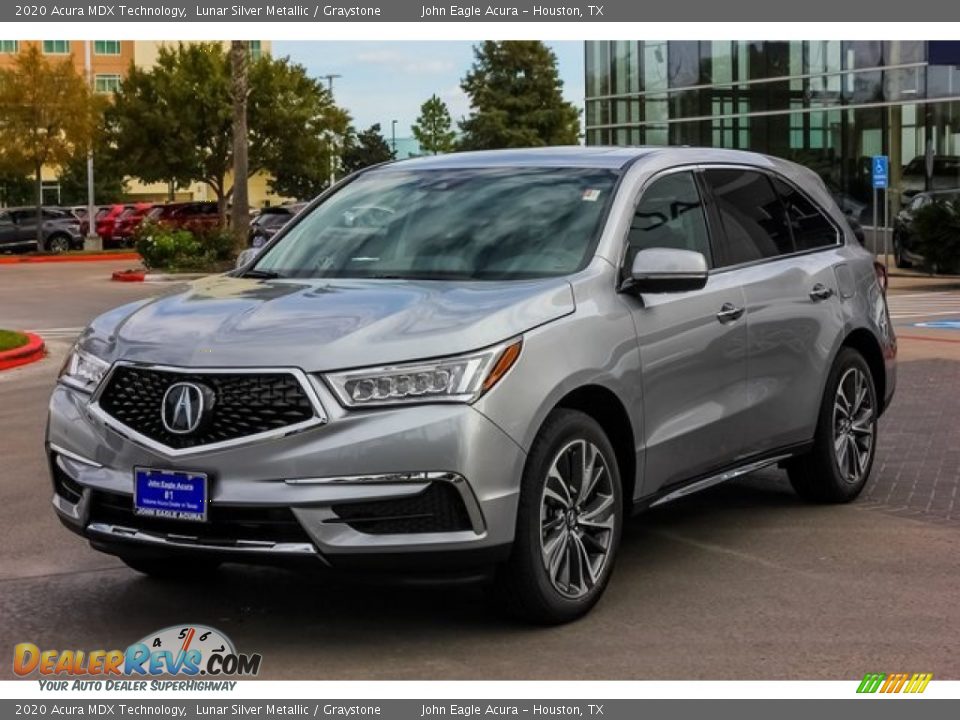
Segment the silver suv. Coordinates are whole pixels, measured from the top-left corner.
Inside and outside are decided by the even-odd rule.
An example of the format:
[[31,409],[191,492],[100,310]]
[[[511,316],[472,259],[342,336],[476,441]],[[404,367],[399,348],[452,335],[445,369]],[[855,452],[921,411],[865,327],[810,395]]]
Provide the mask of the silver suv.
[[599,598],[610,578],[626,516],[771,464],[784,466],[799,495],[817,502],[846,502],[857,496],[869,477],[877,440],[877,420],[894,394],[896,349],[881,276],[815,174],[789,162],[743,152],[686,148],[554,148],[457,154],[387,164],[354,175],[307,207],[250,262],[233,272],[195,282],[186,290],[120,307],[92,321],[68,359],[52,397],[47,442],[58,514],[67,526],[138,571],[162,577],[206,573],[223,561],[307,561],[311,567],[473,574],[490,568],[501,600],[535,622],[564,622],[584,614]]

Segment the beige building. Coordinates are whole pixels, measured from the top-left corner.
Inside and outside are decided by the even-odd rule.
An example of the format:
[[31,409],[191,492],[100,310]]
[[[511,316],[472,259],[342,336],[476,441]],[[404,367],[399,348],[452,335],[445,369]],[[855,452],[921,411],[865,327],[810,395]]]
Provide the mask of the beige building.
[[[131,66],[147,70],[155,65],[161,46],[175,44],[179,41],[89,40],[91,80],[96,93],[110,94],[115,92]],[[35,45],[52,59],[71,59],[78,72],[86,73],[87,41],[55,40],[0,40],[0,69],[12,66],[18,54]],[[128,193],[122,200],[160,202],[168,200],[169,192],[164,183],[147,184],[132,178],[128,182]],[[268,192],[269,177],[261,173],[249,179],[249,196],[251,208],[278,204],[287,199]],[[193,183],[189,187],[176,189],[174,197],[178,200],[215,200],[215,194],[205,183]],[[47,167],[43,172],[44,202],[59,205],[59,181],[56,169]],[[251,57],[255,59],[271,52],[271,41],[253,40],[249,42]],[[224,46],[229,47],[229,41],[224,41]]]

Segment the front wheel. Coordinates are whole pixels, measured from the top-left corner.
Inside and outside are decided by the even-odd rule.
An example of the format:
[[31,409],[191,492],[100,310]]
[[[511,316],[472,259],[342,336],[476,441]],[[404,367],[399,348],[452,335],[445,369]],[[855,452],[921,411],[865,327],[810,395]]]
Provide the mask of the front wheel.
[[800,496],[810,501],[828,503],[849,502],[858,496],[867,482],[874,461],[879,411],[877,395],[871,370],[861,354],[852,348],[842,348],[829,376],[819,415],[813,448],[808,454],[791,460],[787,467],[790,482]]
[[620,539],[623,519],[622,485],[613,447],[601,427],[593,418],[579,411],[560,409],[548,416],[531,449],[522,477],[516,536],[511,557],[498,573],[495,586],[498,601],[526,620],[546,624],[556,624],[574,620],[589,611],[602,595],[611,574]]
[[52,253],[61,254],[70,250],[70,238],[64,235],[54,235],[46,240],[46,249]]

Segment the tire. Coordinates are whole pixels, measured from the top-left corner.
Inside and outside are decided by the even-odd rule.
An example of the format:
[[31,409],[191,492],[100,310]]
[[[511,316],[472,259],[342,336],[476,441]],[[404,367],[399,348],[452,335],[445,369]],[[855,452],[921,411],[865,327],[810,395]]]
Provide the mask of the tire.
[[[575,410],[559,409],[550,414],[534,441],[522,475],[515,542],[509,560],[499,568],[494,585],[495,600],[510,613],[530,622],[548,625],[568,622],[583,616],[596,604],[609,581],[620,540],[623,521],[622,485],[614,448],[598,423],[586,414]],[[595,456],[590,475],[595,481],[585,489],[587,499],[584,504],[582,458]],[[570,487],[577,487],[577,493],[573,494]],[[547,568],[549,558],[553,572]]]
[[842,503],[851,501],[859,495],[868,480],[875,454],[879,405],[871,370],[861,354],[852,348],[845,347],[840,352],[830,373],[819,413],[813,448],[810,452],[791,461],[786,465],[790,481],[799,496],[809,501],[823,503]]
[[71,240],[67,235],[59,234],[55,234],[45,240],[45,247],[48,252],[59,254],[69,251],[71,248]]
[[155,579],[172,581],[179,580],[188,580],[195,581],[209,576],[216,571],[221,563],[219,561],[211,560],[180,558],[149,558],[123,556],[119,558],[131,569]]

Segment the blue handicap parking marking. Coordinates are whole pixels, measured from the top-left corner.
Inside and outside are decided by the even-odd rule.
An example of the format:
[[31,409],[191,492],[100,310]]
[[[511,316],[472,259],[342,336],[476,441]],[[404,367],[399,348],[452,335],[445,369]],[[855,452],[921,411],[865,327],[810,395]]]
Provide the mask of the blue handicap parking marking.
[[934,329],[960,330],[960,319],[954,320],[940,320],[916,323],[915,322],[914,327]]

